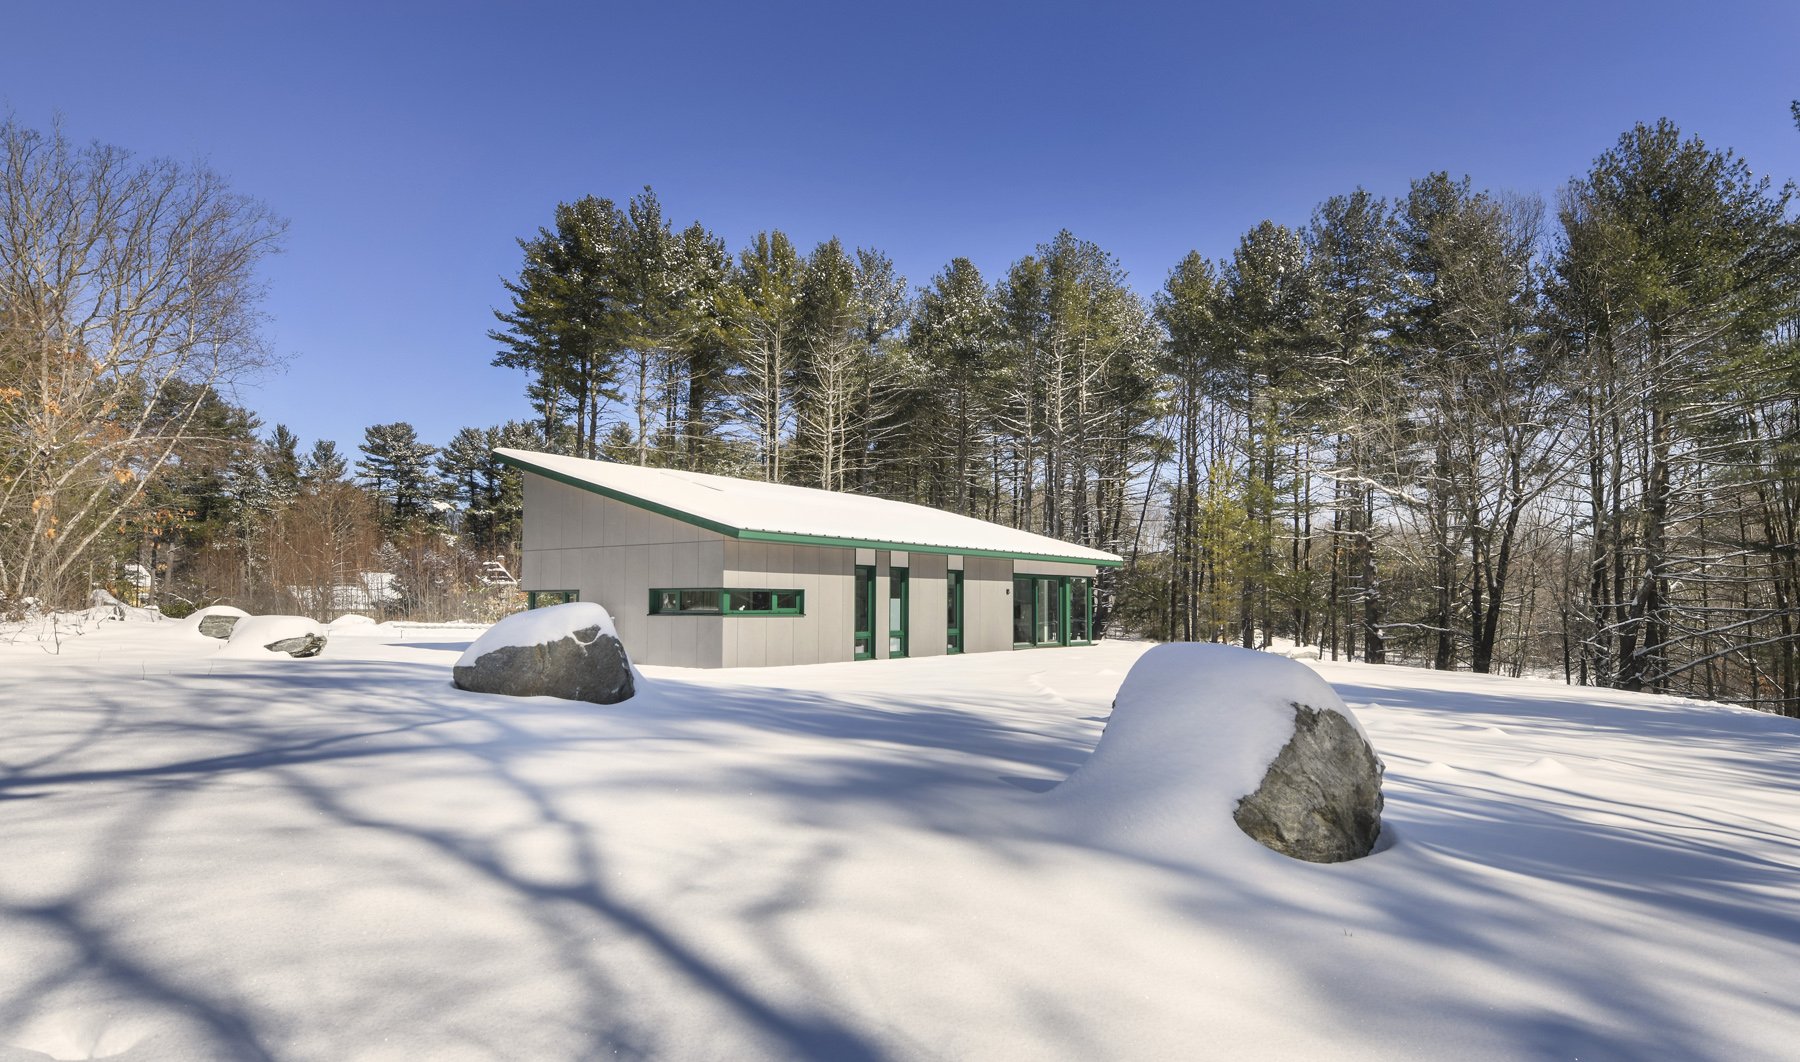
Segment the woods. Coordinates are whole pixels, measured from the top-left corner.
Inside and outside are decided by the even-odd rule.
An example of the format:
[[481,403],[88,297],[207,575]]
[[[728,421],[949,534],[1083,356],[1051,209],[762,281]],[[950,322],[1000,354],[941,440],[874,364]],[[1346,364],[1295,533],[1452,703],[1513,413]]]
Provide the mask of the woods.
[[966,256],[914,285],[881,250],[831,238],[807,249],[770,227],[736,250],[698,221],[678,227],[649,188],[622,203],[589,195],[561,205],[524,241],[489,336],[493,361],[521,371],[529,421],[463,429],[438,447],[401,420],[369,427],[356,455],[301,441],[222,397],[261,357],[254,266],[279,240],[280,222],[209,175],[5,126],[5,230],[0,240],[0,609],[77,601],[91,584],[122,588],[172,608],[225,600],[302,611],[483,616],[511,605],[491,566],[517,571],[519,484],[489,454],[495,444],[869,493],[996,521],[1121,554],[1128,564],[1101,579],[1099,621],[1116,636],[1313,645],[1332,658],[1563,678],[1569,682],[1702,696],[1800,716],[1800,238],[1792,187],[1754,176],[1743,160],[1661,122],[1632,128],[1548,203],[1438,171],[1384,196],[1360,187],[1325,199],[1306,217],[1262,220],[1216,258],[1193,250],[1159,279],[1133,278],[1099,244],[1059,231],[988,277]]

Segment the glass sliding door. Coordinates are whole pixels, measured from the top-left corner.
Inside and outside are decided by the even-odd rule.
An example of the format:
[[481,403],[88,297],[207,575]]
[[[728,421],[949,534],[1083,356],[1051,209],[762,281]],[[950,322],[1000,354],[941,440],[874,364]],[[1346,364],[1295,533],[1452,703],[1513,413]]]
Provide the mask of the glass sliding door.
[[1093,640],[1092,579],[1085,577],[1072,577],[1067,580],[1067,589],[1069,620],[1069,644],[1090,644]]
[[858,660],[872,659],[874,655],[874,618],[876,614],[875,593],[875,570],[873,566],[856,565],[854,569],[854,604],[853,659]]
[[949,570],[946,576],[946,650],[947,654],[957,654],[963,652],[963,584],[964,572],[957,570]]
[[1034,622],[1033,599],[1033,580],[1027,576],[1014,576],[1012,590],[1013,614],[1013,640],[1015,647],[1028,646],[1033,645]]
[[888,653],[889,658],[902,658],[908,655],[908,568],[892,567],[890,571],[888,609],[889,648]]
[[1021,576],[1013,579],[1013,616],[1014,644],[1016,648],[1091,644],[1094,636],[1093,617],[1092,578],[1069,576]]
[[1054,577],[1037,577],[1035,581],[1035,592],[1034,596],[1036,619],[1034,643],[1038,645],[1061,644],[1061,607],[1060,580]]

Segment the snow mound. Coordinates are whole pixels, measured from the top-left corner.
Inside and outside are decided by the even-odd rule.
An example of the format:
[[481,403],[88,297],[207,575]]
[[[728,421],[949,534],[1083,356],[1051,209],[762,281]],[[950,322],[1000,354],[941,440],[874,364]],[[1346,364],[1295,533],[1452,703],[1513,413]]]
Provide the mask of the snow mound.
[[597,626],[600,634],[618,638],[610,612],[595,602],[572,602],[518,613],[500,620],[474,641],[456,662],[456,667],[471,667],[481,657],[500,648],[546,645]]
[[1049,794],[1066,822],[1110,846],[1180,862],[1224,850],[1262,852],[1262,847],[1241,832],[1232,819],[1238,801],[1258,789],[1267,770],[1294,734],[1295,703],[1342,715],[1366,738],[1366,733],[1333,688],[1311,668],[1283,656],[1216,644],[1176,643],[1151,647],[1132,667],[1117,694],[1110,719],[1094,752],[1069,778]]
[[294,638],[317,637],[324,640],[328,632],[321,624],[307,617],[274,615],[270,616],[247,616],[239,620],[218,656],[226,658],[249,659],[268,659],[274,657],[287,657],[287,653],[268,650],[267,645]]
[[334,631],[355,627],[370,627],[378,625],[375,620],[365,615],[352,613],[339,616],[330,622],[329,627]]

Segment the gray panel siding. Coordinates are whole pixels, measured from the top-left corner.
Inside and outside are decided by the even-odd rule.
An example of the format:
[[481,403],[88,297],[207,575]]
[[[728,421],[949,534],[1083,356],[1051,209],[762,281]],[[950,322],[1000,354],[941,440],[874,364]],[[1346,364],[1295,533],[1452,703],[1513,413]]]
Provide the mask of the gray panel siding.
[[971,557],[965,558],[965,645],[967,653],[1010,650],[1012,646],[1012,603],[1011,594],[1013,563],[1009,558]]
[[[877,657],[887,657],[886,623],[889,566],[898,555],[909,562],[909,650],[914,657],[945,653],[945,571],[955,560],[939,554],[904,554],[826,546],[740,541],[527,472],[521,586],[525,590],[577,590],[584,601],[596,601],[612,612],[628,652],[640,663],[697,667],[778,665],[847,661],[853,659],[854,565],[873,562],[877,568]],[[1094,576],[1094,565],[970,556],[959,559],[965,576],[964,643],[966,652],[1011,650],[1013,573]],[[711,586],[799,589],[806,593],[805,615],[794,617],[649,616],[647,599],[651,588]]]
[[526,521],[520,586],[527,590],[577,590],[581,600],[601,603],[613,615],[622,641],[635,663],[714,668],[722,663],[721,617],[648,615],[648,594],[652,588],[723,585],[725,538],[718,534],[541,477],[525,474]]
[[916,657],[945,655],[946,651],[947,623],[946,581],[947,559],[943,554],[910,553],[909,580],[910,590],[909,613],[910,655]]
[[804,590],[805,614],[801,616],[727,618],[722,624],[723,666],[773,666],[850,660],[853,654],[852,639],[853,551],[845,548],[727,540],[723,553],[728,560],[723,586]]

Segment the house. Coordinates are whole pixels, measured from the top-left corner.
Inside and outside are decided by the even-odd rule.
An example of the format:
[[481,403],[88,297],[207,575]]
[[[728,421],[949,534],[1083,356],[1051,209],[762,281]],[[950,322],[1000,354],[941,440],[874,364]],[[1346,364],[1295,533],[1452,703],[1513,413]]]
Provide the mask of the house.
[[524,474],[524,536],[521,580],[534,606],[574,600],[598,601],[612,613],[625,648],[638,662],[697,667],[761,666],[937,655],[1091,643],[1094,638],[1093,589],[1097,568],[1120,565],[1117,555],[926,507],[818,489],[501,448],[495,455]]

